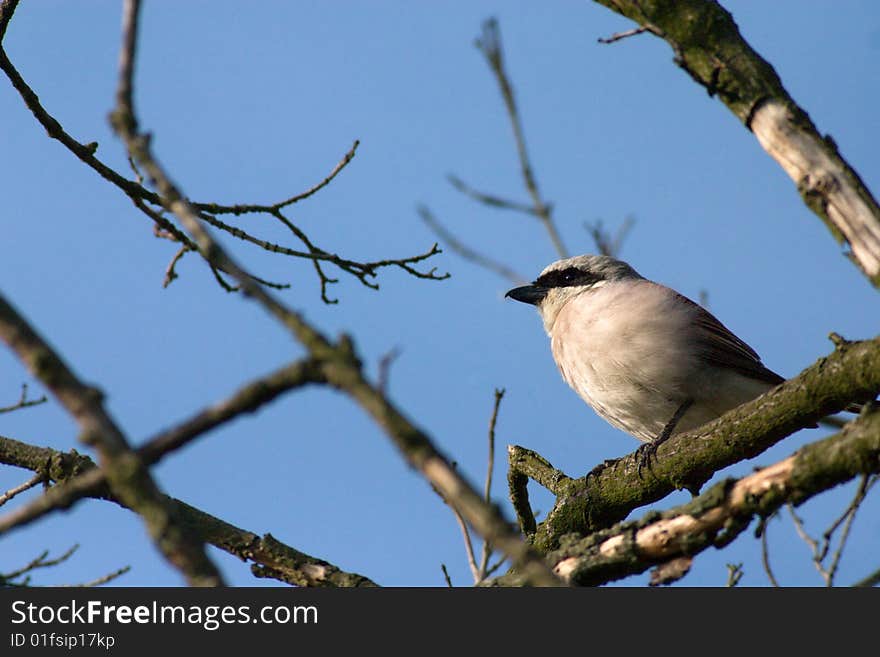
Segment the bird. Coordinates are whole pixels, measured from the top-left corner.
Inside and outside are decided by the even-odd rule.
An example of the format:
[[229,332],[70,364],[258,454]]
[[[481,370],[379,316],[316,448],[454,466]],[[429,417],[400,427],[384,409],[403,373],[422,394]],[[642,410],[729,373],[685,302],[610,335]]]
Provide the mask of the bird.
[[671,288],[644,278],[629,264],[609,256],[586,254],[559,260],[547,266],[532,283],[509,290],[504,296],[537,307],[550,341],[552,356],[565,382],[606,421],[643,442],[639,473],[659,445],[673,435],[692,430],[755,398],[783,382],[785,378],[765,366],[756,352],[705,308]]

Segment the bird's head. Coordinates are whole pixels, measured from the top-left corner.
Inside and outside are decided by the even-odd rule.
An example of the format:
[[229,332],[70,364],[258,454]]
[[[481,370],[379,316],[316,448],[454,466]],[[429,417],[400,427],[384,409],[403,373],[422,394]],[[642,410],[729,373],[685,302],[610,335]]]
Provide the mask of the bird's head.
[[605,255],[582,255],[556,261],[545,268],[533,283],[509,290],[505,296],[518,301],[535,305],[541,314],[546,330],[550,332],[556,317],[565,304],[578,296],[592,292],[610,282],[642,277],[626,263]]

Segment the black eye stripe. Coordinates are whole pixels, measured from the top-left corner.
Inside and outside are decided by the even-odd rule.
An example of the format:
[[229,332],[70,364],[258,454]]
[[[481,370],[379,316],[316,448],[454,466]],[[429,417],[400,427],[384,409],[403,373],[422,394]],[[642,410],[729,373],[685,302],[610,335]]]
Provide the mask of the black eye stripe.
[[602,279],[602,276],[574,267],[548,272],[539,277],[534,284],[549,288],[588,285]]

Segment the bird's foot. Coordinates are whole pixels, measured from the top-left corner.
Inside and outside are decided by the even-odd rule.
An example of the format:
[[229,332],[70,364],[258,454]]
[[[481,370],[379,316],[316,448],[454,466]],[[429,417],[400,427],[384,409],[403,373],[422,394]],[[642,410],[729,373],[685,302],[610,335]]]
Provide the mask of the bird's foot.
[[655,455],[658,448],[662,441],[659,438],[643,444],[638,447],[635,454],[637,465],[637,473],[639,478],[642,479],[642,471],[644,468],[651,469],[651,460]]
[[660,434],[653,440],[643,444],[636,450],[637,468],[637,473],[640,479],[642,478],[642,472],[643,468],[651,469],[651,459],[655,454],[660,445],[670,438],[678,423],[693,403],[693,399],[687,399],[679,406],[671,418],[664,427]]

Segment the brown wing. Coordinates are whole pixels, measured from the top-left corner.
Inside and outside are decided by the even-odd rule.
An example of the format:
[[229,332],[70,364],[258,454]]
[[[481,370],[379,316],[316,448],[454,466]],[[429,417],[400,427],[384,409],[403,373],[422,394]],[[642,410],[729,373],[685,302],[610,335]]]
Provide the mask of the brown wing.
[[701,358],[708,363],[732,369],[746,376],[775,385],[782,383],[785,379],[763,365],[757,353],[728,329],[706,309],[682,295],[677,295],[680,301],[695,311],[695,323],[702,329]]

